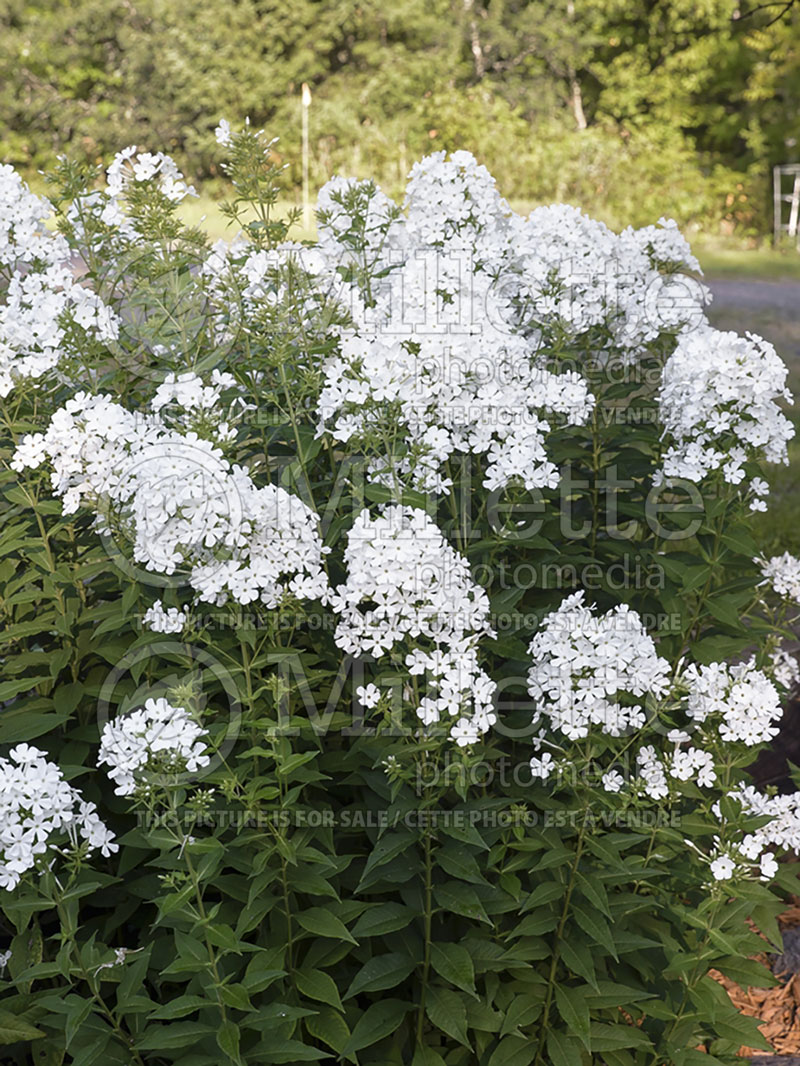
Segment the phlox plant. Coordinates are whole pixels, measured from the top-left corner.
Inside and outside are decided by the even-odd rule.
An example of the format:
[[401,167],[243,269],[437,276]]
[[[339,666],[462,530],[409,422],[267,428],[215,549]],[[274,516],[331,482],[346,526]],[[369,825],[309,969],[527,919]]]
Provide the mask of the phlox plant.
[[753,956],[781,943],[776,918],[797,877],[789,858],[800,843],[800,795],[756,788],[746,770],[774,736],[798,667],[783,645],[800,611],[800,560],[759,555],[751,518],[768,507],[769,465],[787,461],[786,368],[767,342],[711,329],[697,260],[671,221],[617,233],[567,206],[516,215],[469,153],[433,154],[412,167],[402,204],[371,183],[335,177],[319,192],[317,241],[292,241],[293,218],[275,216],[282,172],[262,132],[221,123],[217,135],[231,184],[231,240],[214,244],[181,220],[180,203],[194,192],[166,154],[126,148],[103,174],[63,160],[49,177],[49,201],[32,195],[11,167],[0,168],[0,915],[0,1038],[4,1063],[200,1066],[317,1062],[446,1066],[709,1066],[735,1063],[740,1046],[767,1047],[754,1020],[738,1016],[712,970],[749,986],[775,983]]

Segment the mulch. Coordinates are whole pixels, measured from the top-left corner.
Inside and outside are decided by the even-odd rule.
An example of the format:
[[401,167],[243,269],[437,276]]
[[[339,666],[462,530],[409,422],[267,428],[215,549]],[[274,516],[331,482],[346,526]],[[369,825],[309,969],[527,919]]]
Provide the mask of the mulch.
[[743,1014],[761,1019],[762,1024],[758,1027],[779,1057],[766,1055],[761,1050],[742,1048],[739,1053],[742,1057],[753,1057],[753,1066],[800,1066],[800,898],[779,919],[784,938],[784,952],[780,955],[762,955],[758,959],[768,965],[781,984],[773,988],[743,988],[730,979],[712,970],[711,975],[722,984],[734,1004]]
[[[759,960],[768,965],[782,983],[772,989],[744,988],[713,970],[711,975],[725,987],[733,1003],[745,1015],[762,1019],[761,1031],[776,1053],[777,1057],[765,1053],[761,1050],[741,1048],[741,1057],[752,1057],[754,1066],[800,1066],[800,896],[778,919],[784,938],[784,951],[782,955],[762,955]],[[749,768],[755,782],[762,789],[769,785],[776,786],[779,792],[794,792],[796,787],[791,778],[791,764],[800,765],[800,697],[788,702],[778,736],[768,749],[763,751],[754,765]]]

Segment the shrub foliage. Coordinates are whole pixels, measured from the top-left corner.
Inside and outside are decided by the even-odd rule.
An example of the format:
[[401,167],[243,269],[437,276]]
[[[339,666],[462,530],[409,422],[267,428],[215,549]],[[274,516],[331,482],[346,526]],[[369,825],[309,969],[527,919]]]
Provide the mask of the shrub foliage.
[[800,599],[800,562],[758,559],[748,517],[767,506],[763,464],[786,459],[785,367],[765,342],[710,330],[692,252],[670,222],[616,234],[574,210],[555,206],[517,217],[469,154],[433,155],[413,167],[404,204],[396,206],[372,183],[334,179],[320,193],[318,243],[290,242],[292,220],[275,217],[280,168],[260,132],[218,128],[234,190],[227,212],[242,233],[217,247],[179,221],[177,206],[191,191],[168,156],[123,151],[105,177],[63,160],[49,179],[56,230],[43,226],[51,205],[31,195],[11,168],[0,169],[1,640],[0,905],[5,936],[0,1027],[6,1062],[204,1066],[324,1061],[425,1066],[704,1066],[735,1062],[739,1046],[765,1047],[753,1020],[738,1016],[710,971],[756,986],[773,980],[751,956],[780,939],[775,919],[796,872],[775,858],[798,845],[800,801],[751,787],[745,769],[772,736],[797,670],[780,646]]

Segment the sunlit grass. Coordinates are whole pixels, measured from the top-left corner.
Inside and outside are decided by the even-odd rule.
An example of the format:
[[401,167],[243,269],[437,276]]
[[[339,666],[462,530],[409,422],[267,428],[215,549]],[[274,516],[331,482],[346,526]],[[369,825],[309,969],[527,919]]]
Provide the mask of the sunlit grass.
[[[180,216],[187,224],[199,227],[206,232],[213,242],[219,239],[232,240],[239,229],[222,212],[220,206],[221,201],[202,193],[197,197],[186,197],[179,209]],[[291,230],[290,237],[295,240],[316,239],[316,225],[312,210],[310,227],[304,227],[302,220]],[[274,218],[279,219],[286,219],[292,208],[302,207],[301,202],[288,199],[278,201],[274,209]]]
[[[800,487],[798,475],[800,468],[800,436],[796,436],[789,446],[789,466],[770,466],[766,468],[770,487],[767,512],[756,516],[754,522],[754,533],[761,549],[768,556],[785,552],[800,556]],[[796,416],[794,420],[798,435],[800,435],[800,416]]]
[[756,246],[745,240],[700,234],[692,240],[692,247],[707,275],[713,277],[749,277],[767,280],[800,280],[800,252],[790,246],[777,250],[773,248],[769,240],[764,239]]

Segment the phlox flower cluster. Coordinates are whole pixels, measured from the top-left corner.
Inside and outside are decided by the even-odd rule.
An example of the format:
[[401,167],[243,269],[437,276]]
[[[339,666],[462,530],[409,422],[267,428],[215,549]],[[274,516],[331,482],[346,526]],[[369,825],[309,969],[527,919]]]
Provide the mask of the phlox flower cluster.
[[[715,881],[727,881],[738,875],[749,875],[754,863],[747,860],[747,856],[737,851],[733,853],[722,851],[710,859],[710,870]],[[760,856],[758,864],[758,872],[761,880],[768,881],[773,880],[779,868],[773,852],[765,852]]]
[[473,742],[495,722],[492,702],[495,686],[478,664],[478,644],[480,637],[492,635],[489,620],[489,602],[485,591],[472,580],[467,561],[447,543],[439,529],[424,511],[393,504],[375,518],[365,509],[357,518],[349,534],[345,557],[348,578],[331,596],[331,604],[340,617],[334,636],[338,647],[356,656],[372,655],[379,659],[393,653],[402,659],[412,677],[425,675],[429,691],[416,702],[416,713],[424,725],[453,720],[450,735],[460,746]]
[[0,275],[7,280],[13,271],[31,264],[55,264],[63,259],[63,243],[46,228],[45,223],[52,212],[51,204],[44,198],[34,195],[11,165],[1,164],[0,169]]
[[[745,482],[747,462],[787,463],[787,443],[795,433],[792,424],[781,412],[777,401],[793,399],[786,387],[787,368],[769,343],[749,333],[745,338],[731,332],[722,332],[709,328],[682,335],[664,367],[658,398],[660,418],[667,438],[667,446],[655,481],[658,485],[666,478],[683,478],[698,484],[718,470],[728,484],[738,485]],[[762,478],[754,478],[749,485],[754,497],[751,508],[765,511],[763,497],[769,489]]]
[[683,681],[688,687],[686,710],[688,717],[706,734],[716,732],[723,741],[752,747],[770,740],[778,734],[778,722],[783,713],[779,694],[774,685],[762,670],[756,669],[753,659],[732,665],[718,662],[700,666],[690,663],[683,675]]
[[142,707],[105,724],[102,732],[97,764],[109,767],[108,776],[116,783],[115,794],[123,796],[131,795],[140,787],[148,788],[148,776],[154,774],[178,774],[196,771],[209,765],[210,759],[204,738],[208,734],[183,707],[173,707],[165,698],[151,699]]
[[[284,343],[290,336],[306,349],[311,341],[321,341],[327,337],[331,325],[348,320],[348,308],[364,304],[359,289],[339,273],[337,260],[324,255],[319,246],[309,246],[286,240],[272,249],[254,249],[242,238],[229,242],[220,241],[213,245],[198,269],[196,279],[213,310],[209,321],[219,346],[234,343],[238,335],[247,335],[251,349],[260,339],[269,346],[278,334]],[[254,381],[263,379],[264,370],[252,369]],[[307,353],[306,360],[315,358]],[[320,227],[320,242],[324,234]]]
[[427,492],[442,492],[451,485],[447,462],[458,453],[486,456],[485,486],[494,489],[516,481],[530,490],[556,486],[559,473],[547,456],[546,439],[556,425],[585,423],[595,403],[584,378],[575,371],[556,372],[544,362],[556,341],[590,337],[592,350],[619,349],[628,361],[637,360],[643,346],[661,336],[672,336],[703,322],[704,288],[676,271],[700,269],[674,222],[662,218],[659,225],[617,234],[572,208],[559,206],[535,209],[526,219],[516,215],[499,195],[493,177],[468,152],[428,155],[411,169],[402,216],[396,217],[387,198],[371,184],[336,179],[321,191],[320,248],[335,273],[338,263],[371,262],[373,282],[349,297],[350,325],[340,329],[340,353],[328,360],[318,405],[321,432],[378,453],[372,472],[379,481],[398,477]]
[[79,355],[88,337],[104,343],[118,335],[118,317],[95,293],[75,280],[69,247],[63,236],[48,231],[44,222],[51,213],[49,201],[33,195],[11,166],[0,165],[0,398],[8,395],[19,379],[38,379],[56,367],[65,357]]
[[174,205],[181,203],[186,196],[197,196],[196,189],[187,183],[174,160],[163,152],[140,151],[134,144],[117,153],[106,172],[106,185],[102,188],[85,192],[74,200],[67,210],[66,218],[72,229],[75,241],[82,247],[91,244],[95,255],[102,251],[109,265],[113,265],[116,257],[132,254],[134,261],[143,254],[161,256],[165,253],[157,244],[145,244],[129,200],[132,192],[154,190]]
[[800,682],[800,665],[796,656],[784,648],[778,648],[772,652],[770,656],[769,673],[774,681],[788,691],[795,689]]
[[182,571],[201,600],[221,606],[230,597],[243,604],[259,601],[272,609],[288,594],[300,599],[324,599],[328,588],[316,515],[297,497],[271,484],[258,488],[244,468],[232,466],[215,445],[191,432],[184,435],[167,427],[155,413],[133,414],[106,397],[79,393],[54,415],[47,432],[24,437],[12,462],[17,470],[50,463],[53,491],[63,498],[64,513],[74,513],[82,504],[96,510],[100,532],[124,536],[132,545],[133,559],[154,573],[170,575]]
[[513,214],[507,202],[499,195],[494,177],[467,151],[455,151],[448,157],[444,150],[431,154],[414,163],[409,175],[404,203],[408,236],[413,247],[461,247],[474,249],[476,262],[496,260],[505,250]]
[[[680,746],[689,739],[685,735],[676,741],[671,752],[662,753],[652,744],[642,746],[636,754],[637,777],[631,784],[630,791],[638,796],[646,796],[655,801],[667,798],[670,793],[670,781],[691,782],[703,788],[710,788],[717,780],[717,770],[713,753],[702,748],[691,746],[685,749]],[[610,791],[621,791],[620,787]]]
[[[778,733],[777,722],[783,714],[777,690],[766,674],[751,661],[736,664],[715,663],[699,666],[691,663],[672,684],[659,684],[656,692],[667,697],[673,710],[683,713],[692,732],[673,727],[662,739],[651,732],[647,738],[642,722],[635,723],[641,731],[640,745],[635,755],[635,772],[629,781],[614,767],[602,775],[601,784],[605,792],[623,794],[629,801],[645,797],[656,802],[674,797],[677,785],[689,782],[703,789],[718,788],[723,779],[724,753],[734,745],[754,747],[771,739]],[[558,766],[552,758],[548,759],[547,773],[541,773],[541,758],[533,760],[534,776],[546,777]]]
[[164,196],[172,202],[179,203],[188,195],[197,196],[195,188],[186,183],[182,174],[172,158],[163,152],[138,151],[137,146],[131,145],[117,153],[107,171],[107,191],[112,198],[117,199],[124,197],[131,183],[153,182]]
[[171,634],[182,632],[188,618],[187,614],[175,607],[165,609],[160,598],[143,615],[142,621],[144,626],[154,632],[160,633]]
[[635,362],[642,347],[664,333],[678,333],[701,322],[708,292],[700,283],[675,274],[677,270],[699,271],[699,265],[673,220],[661,219],[659,225],[637,230],[629,228],[619,235],[574,207],[559,204],[535,208],[527,218],[514,217],[503,269],[504,288],[516,287],[515,299],[521,321],[527,331],[539,329],[548,340],[561,334],[573,340],[584,334],[593,335],[593,347],[619,349],[626,361]]
[[764,584],[768,584],[774,593],[779,597],[795,605],[800,607],[800,559],[786,552],[781,555],[760,561]]
[[228,442],[236,437],[236,424],[244,413],[253,408],[238,394],[227,404],[223,403],[222,396],[238,389],[236,379],[230,374],[213,370],[207,384],[196,372],[168,373],[151,400],[151,408],[167,424],[182,431],[194,431],[217,442]]
[[57,853],[99,850],[104,857],[118,850],[113,835],[98,817],[95,805],[84,800],[78,791],[65,781],[61,769],[46,758],[45,753],[26,744],[21,744],[11,750],[8,758],[0,758],[0,887],[10,891],[17,886],[25,873],[41,865],[50,865]]
[[717,842],[717,850],[710,858],[710,869],[715,880],[723,881],[739,876],[749,876],[754,866],[762,880],[768,881],[773,879],[778,870],[775,852],[797,852],[800,848],[800,793],[766,795],[750,784],[728,794],[740,803],[744,815],[770,819],[763,826],[742,835],[737,826],[723,821],[719,803],[715,804],[714,810],[725,832],[725,844]]
[[[642,728],[646,721],[645,697],[662,697],[669,687],[669,664],[657,654],[654,642],[646,632],[637,613],[623,604],[600,616],[584,602],[584,592],[577,592],[565,598],[557,610],[549,614],[530,644],[529,653],[533,662],[528,674],[528,690],[536,705],[535,726],[544,718],[552,732],[574,741],[587,737],[593,728],[612,737],[618,737]],[[536,776],[544,776],[539,759],[531,764]]]
[[732,794],[734,798],[739,799],[745,814],[771,818],[770,822],[745,837],[743,849],[750,859],[757,857],[758,852],[770,847],[783,851],[794,852],[800,850],[800,792],[770,795],[763,794],[755,786],[749,785]]
[[[407,217],[392,222],[377,269],[385,273],[381,287],[366,299],[350,301],[351,325],[340,330],[340,352],[324,365],[325,378],[319,401],[320,431],[356,446],[366,441],[379,456],[372,470],[380,480],[400,476],[418,488],[434,493],[446,490],[451,483],[446,464],[453,455],[470,453],[486,455],[485,485],[493,489],[516,480],[530,489],[556,486],[559,472],[546,454],[545,439],[556,423],[585,423],[594,404],[584,379],[575,372],[553,374],[536,358],[537,343],[516,330],[513,303],[479,257],[497,255],[486,231],[504,217],[505,207],[487,173],[465,152],[447,162],[441,154],[426,159],[413,171],[406,199]],[[328,255],[337,255],[335,239],[327,235]],[[348,245],[338,248],[339,258],[353,255]],[[480,172],[477,189],[471,186],[469,174]]]

